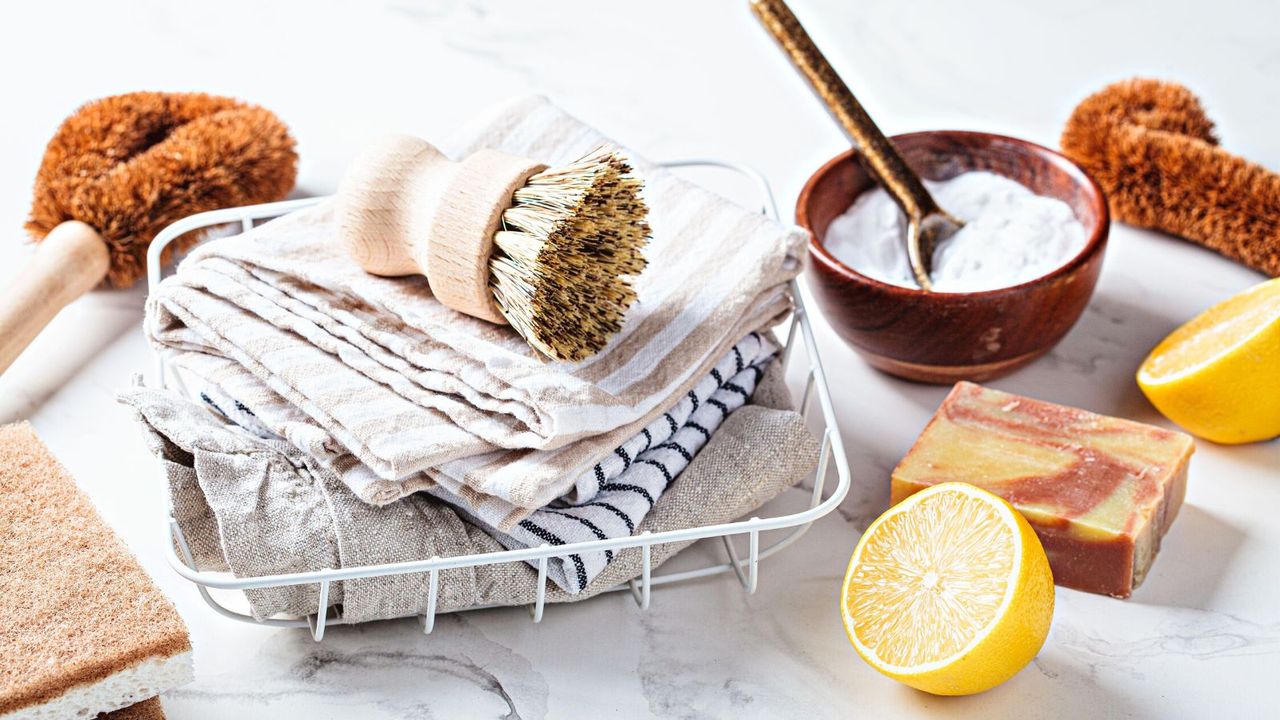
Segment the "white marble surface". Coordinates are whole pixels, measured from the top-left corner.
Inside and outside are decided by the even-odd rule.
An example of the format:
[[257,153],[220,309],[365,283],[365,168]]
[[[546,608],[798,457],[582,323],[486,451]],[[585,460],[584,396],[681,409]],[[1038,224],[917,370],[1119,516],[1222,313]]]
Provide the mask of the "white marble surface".
[[[0,418],[29,418],[176,602],[193,629],[198,680],[163,699],[170,718],[196,718],[711,717],[1275,717],[1280,665],[1280,443],[1228,448],[1202,443],[1194,461],[1187,502],[1146,584],[1127,602],[1062,590],[1051,635],[1036,663],[995,691],[967,699],[931,698],[883,679],[858,660],[843,635],[836,607],[837,583],[859,532],[887,501],[887,475],[944,394],[944,389],[901,383],[869,370],[817,320],[856,484],[846,503],[787,554],[765,562],[759,594],[746,597],[731,578],[657,591],[646,615],[622,595],[549,611],[539,627],[520,608],[444,617],[429,638],[410,620],[332,631],[320,646],[304,633],[249,627],[214,616],[162,561],[161,495],[139,436],[110,399],[149,358],[139,330],[142,292],[96,292],[65,312],[0,382]],[[768,173],[788,208],[806,175],[845,143],[739,2],[414,2],[322,4],[136,2],[6,3],[0,13],[0,92],[6,101],[0,172],[0,277],[17,273],[29,186],[45,142],[60,119],[89,97],[137,89],[197,89],[238,95],[271,106],[293,126],[301,142],[303,193],[329,192],[361,141],[386,130],[438,135],[502,95],[540,91],[654,158],[700,155],[750,162]],[[1276,108],[1280,106],[1280,5],[1269,1],[944,2],[796,0],[796,10],[875,116],[892,132],[950,126],[1004,132],[1052,145],[1073,103],[1105,82],[1138,73],[1178,78],[1203,95],[1229,149],[1280,168]],[[1117,225],[1097,295],[1078,326],[1051,355],[996,387],[1162,424],[1130,378],[1148,348],[1184,318],[1262,278],[1187,244]]]

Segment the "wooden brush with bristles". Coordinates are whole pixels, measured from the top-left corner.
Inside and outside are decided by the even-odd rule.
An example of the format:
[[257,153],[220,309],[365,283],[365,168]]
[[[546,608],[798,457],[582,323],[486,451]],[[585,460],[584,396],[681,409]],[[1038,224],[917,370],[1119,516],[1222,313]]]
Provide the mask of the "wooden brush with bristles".
[[435,297],[452,310],[499,324],[508,324],[534,348],[554,360],[580,361],[601,350],[621,328],[625,314],[637,297],[631,281],[646,267],[641,250],[648,240],[647,208],[641,196],[642,183],[620,153],[604,146],[567,165],[551,168],[539,162],[485,149],[455,163],[422,139],[395,135],[373,146],[350,167],[337,196],[338,230],[355,260],[368,272],[384,276],[425,275]]

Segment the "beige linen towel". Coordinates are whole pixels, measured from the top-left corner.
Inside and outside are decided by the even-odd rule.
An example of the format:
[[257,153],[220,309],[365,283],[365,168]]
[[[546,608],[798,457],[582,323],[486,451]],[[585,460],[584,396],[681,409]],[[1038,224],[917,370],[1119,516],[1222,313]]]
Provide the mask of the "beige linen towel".
[[[184,531],[200,570],[231,570],[239,577],[357,566],[499,551],[504,548],[484,530],[462,519],[450,506],[421,493],[380,507],[362,502],[331,472],[283,441],[258,438],[173,393],[140,388],[121,393],[120,400],[132,408],[167,481],[172,514]],[[819,447],[799,416],[791,410],[780,367],[775,363],[766,373],[750,404],[732,412],[635,530],[657,532],[726,522],[751,512],[808,474],[815,466]],[[522,561],[441,571],[438,609],[444,611],[478,606],[527,604],[536,597],[537,572]],[[330,605],[342,605],[344,618],[355,622],[416,615],[426,611],[427,575],[419,573],[334,583],[329,596]],[[316,584],[246,591],[256,617],[315,613],[319,598]],[[574,594],[548,585],[549,602],[567,602],[590,597],[641,573],[640,549],[621,550],[584,591]],[[654,545],[651,556],[655,567],[690,543]]]
[[[347,257],[335,230],[329,203],[273,221],[241,236],[210,242],[194,252],[149,300],[147,334],[162,351],[177,355],[179,364],[240,400],[270,428],[336,471],[361,499],[379,505],[435,483],[488,507],[485,518],[504,529],[571,489],[578,475],[639,431],[695,385],[744,335],[777,322],[790,308],[787,283],[799,271],[804,232],[769,220],[637,158],[635,166],[644,179],[654,237],[646,252],[650,268],[637,282],[638,300],[618,337],[601,353],[579,364],[542,362],[511,330],[453,313],[434,301],[423,278],[386,279],[368,275]],[[541,98],[514,103],[448,149],[457,157],[486,146],[555,163],[571,160],[606,141],[604,137]]]

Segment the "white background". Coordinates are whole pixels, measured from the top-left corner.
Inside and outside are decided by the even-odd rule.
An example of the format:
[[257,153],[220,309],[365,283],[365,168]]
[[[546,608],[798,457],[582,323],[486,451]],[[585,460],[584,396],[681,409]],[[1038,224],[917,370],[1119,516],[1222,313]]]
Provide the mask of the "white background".
[[[887,503],[887,476],[946,390],[902,383],[869,370],[816,319],[856,483],[847,503],[786,554],[765,563],[759,594],[745,597],[731,578],[657,591],[646,615],[622,595],[549,611],[541,626],[532,626],[522,608],[443,617],[429,639],[410,620],[336,630],[318,647],[303,633],[241,626],[213,615],[161,560],[162,493],[139,437],[111,395],[150,360],[139,329],[143,291],[95,293],[63,313],[0,382],[0,420],[29,418],[177,604],[191,626],[197,655],[197,682],[164,698],[171,718],[666,717],[1265,717],[1280,703],[1279,565],[1280,442],[1228,448],[1202,443],[1193,463],[1187,502],[1148,580],[1129,602],[1061,590],[1052,634],[1038,660],[1006,685],[973,699],[935,699],[882,679],[858,660],[844,637],[836,607],[838,579],[859,532]],[[266,104],[293,126],[302,156],[300,194],[332,192],[347,161],[366,139],[390,130],[441,137],[476,112],[514,93],[541,92],[653,159],[707,155],[756,165],[772,179],[786,211],[809,173],[847,144],[740,2],[609,2],[173,3],[156,2],[6,3],[0,14],[0,97],[5,98],[0,147],[0,280],[16,274],[26,251],[21,230],[43,146],[61,119],[89,98],[137,89],[204,90]],[[979,129],[1015,135],[1052,146],[1074,103],[1107,82],[1138,74],[1181,80],[1202,96],[1227,148],[1270,167],[1280,167],[1280,3],[1083,0],[1076,2],[796,0],[795,10],[876,119],[890,132],[937,128]],[[995,387],[1165,425],[1131,381],[1138,362],[1160,337],[1203,308],[1263,278],[1186,243],[1115,225],[1099,290],[1078,326],[1053,353]]]

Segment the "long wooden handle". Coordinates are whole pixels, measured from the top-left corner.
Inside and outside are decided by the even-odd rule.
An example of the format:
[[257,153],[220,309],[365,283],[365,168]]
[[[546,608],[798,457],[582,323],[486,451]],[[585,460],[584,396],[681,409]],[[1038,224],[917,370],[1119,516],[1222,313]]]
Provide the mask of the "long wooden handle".
[[4,372],[36,336],[62,308],[100,283],[108,271],[109,255],[106,243],[96,230],[82,221],[66,221],[55,227],[39,245],[15,281],[0,297],[0,373]]
[[805,78],[850,139],[856,144],[868,170],[876,176],[908,217],[918,220],[939,210],[937,205],[917,175],[907,165],[889,139],[884,135],[809,36],[784,0],[751,0],[751,10]]

